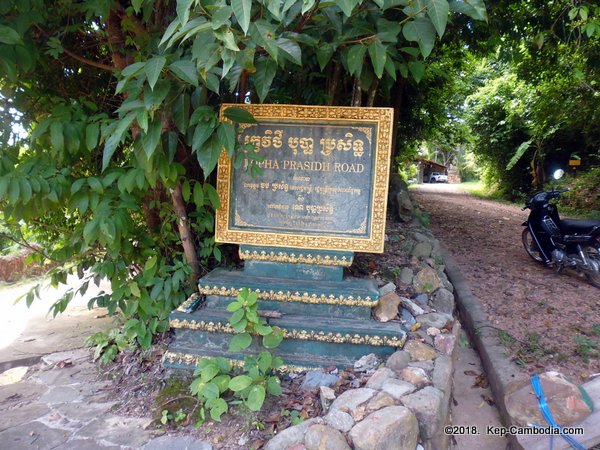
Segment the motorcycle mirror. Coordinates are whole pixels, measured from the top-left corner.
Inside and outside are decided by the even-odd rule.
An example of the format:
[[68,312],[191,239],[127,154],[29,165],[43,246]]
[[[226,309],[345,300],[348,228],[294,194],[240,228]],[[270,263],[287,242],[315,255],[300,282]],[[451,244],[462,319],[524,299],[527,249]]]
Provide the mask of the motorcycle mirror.
[[553,178],[556,180],[558,180],[563,177],[565,172],[564,171],[563,169],[557,169],[553,174]]

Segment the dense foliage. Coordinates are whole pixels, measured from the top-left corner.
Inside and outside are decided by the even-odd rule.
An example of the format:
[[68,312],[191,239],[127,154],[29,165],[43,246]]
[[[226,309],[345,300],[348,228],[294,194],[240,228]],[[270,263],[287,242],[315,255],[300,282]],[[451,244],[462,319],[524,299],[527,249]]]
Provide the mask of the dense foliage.
[[[68,273],[77,272],[84,280],[78,292],[85,292],[89,283],[105,277],[111,281],[113,292],[100,295],[90,302],[124,314],[124,330],[96,340],[112,353],[133,340],[147,348],[154,334],[168,328],[167,314],[189,294],[197,277],[222,254],[213,237],[214,210],[220,203],[213,185],[215,167],[222,149],[238,163],[254,149],[240,147],[236,139],[236,123],[253,120],[240,110],[230,109],[227,122],[219,121],[218,108],[222,102],[263,101],[362,106],[375,104],[394,107],[399,118],[404,93],[426,76],[426,60],[447,28],[457,32],[487,17],[483,1],[409,0],[282,0],[131,0],[3,0],[0,5],[0,127],[0,206],[7,232],[27,246],[26,240],[42,245],[37,258],[59,264],[52,274],[53,284],[64,282]],[[65,309],[75,292],[70,291],[51,307],[57,314]]]

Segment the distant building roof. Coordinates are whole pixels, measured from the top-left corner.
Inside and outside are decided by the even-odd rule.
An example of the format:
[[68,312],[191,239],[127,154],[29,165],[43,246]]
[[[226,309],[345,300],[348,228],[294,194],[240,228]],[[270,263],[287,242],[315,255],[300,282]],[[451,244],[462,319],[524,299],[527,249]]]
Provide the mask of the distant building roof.
[[442,167],[445,169],[448,167],[440,163],[434,161],[428,160],[424,158],[418,158],[415,160],[425,163],[433,165],[440,167]]

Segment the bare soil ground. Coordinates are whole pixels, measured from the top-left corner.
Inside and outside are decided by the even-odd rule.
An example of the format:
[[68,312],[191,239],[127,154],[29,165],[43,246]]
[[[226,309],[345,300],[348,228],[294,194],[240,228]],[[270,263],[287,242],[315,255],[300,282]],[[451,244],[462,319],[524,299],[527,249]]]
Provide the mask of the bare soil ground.
[[419,206],[430,214],[430,228],[456,259],[475,296],[479,298],[491,324],[498,329],[500,339],[513,359],[530,373],[557,370],[572,377],[579,384],[600,373],[600,290],[587,283],[585,279],[573,273],[558,273],[535,262],[526,254],[521,242],[522,225],[528,213],[515,206],[480,199],[463,193],[458,185],[421,185],[411,193]]

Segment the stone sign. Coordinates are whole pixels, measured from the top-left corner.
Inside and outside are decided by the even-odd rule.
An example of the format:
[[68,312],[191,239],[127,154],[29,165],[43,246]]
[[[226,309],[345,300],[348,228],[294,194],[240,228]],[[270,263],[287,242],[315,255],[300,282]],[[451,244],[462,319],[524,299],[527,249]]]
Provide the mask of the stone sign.
[[[216,240],[222,242],[294,248],[373,252],[383,252],[393,110],[388,108],[362,108],[283,105],[256,105],[224,104],[221,109],[221,117],[228,107],[244,108],[253,114],[258,124],[240,124],[240,143],[253,145],[263,160],[259,162],[246,158],[239,169],[234,168],[230,160],[224,152],[219,161],[217,184],[222,207],[217,211]],[[254,164],[261,168],[261,174],[253,177],[248,167]]]

